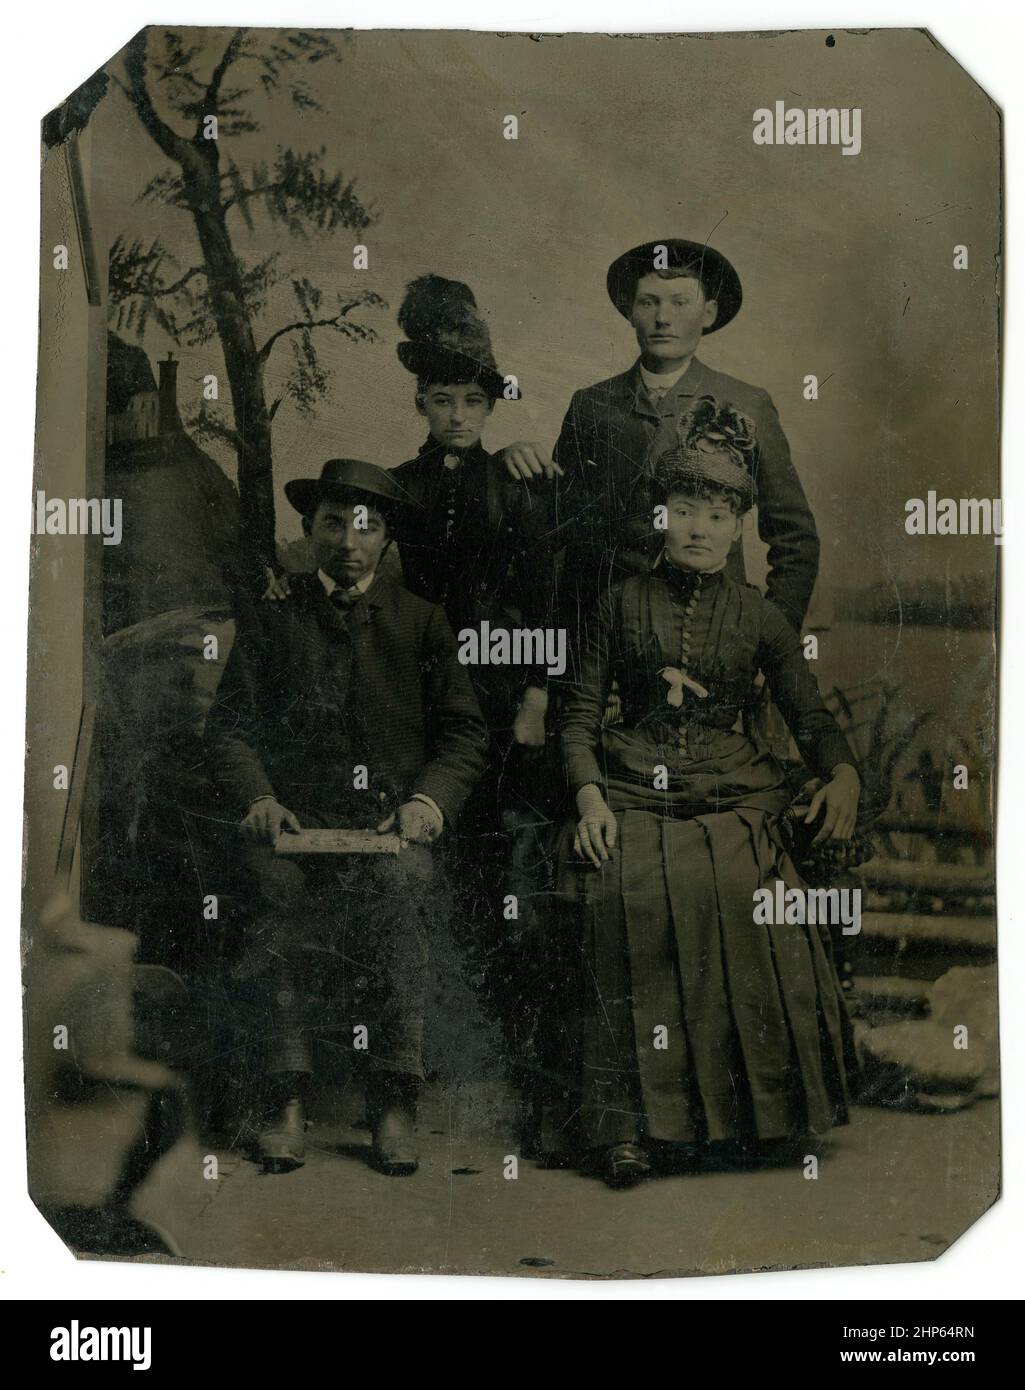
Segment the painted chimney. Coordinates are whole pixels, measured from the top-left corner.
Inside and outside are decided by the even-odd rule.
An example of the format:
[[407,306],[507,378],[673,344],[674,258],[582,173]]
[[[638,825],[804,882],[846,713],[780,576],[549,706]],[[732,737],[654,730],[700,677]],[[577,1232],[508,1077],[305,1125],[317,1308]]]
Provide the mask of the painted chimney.
[[158,391],[159,396],[158,432],[161,436],[178,432],[182,429],[177,406],[177,376],[178,364],[169,351],[167,359],[158,361],[159,381]]

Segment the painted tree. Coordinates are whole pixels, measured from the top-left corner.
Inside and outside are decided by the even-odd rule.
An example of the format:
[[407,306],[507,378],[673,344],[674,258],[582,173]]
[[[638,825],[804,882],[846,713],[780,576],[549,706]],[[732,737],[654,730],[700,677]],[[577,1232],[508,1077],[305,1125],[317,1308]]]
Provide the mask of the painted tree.
[[[260,111],[277,92],[299,112],[321,109],[306,81],[309,67],[343,59],[338,40],[321,32],[234,30],[217,56],[211,55],[208,38],[192,43],[187,34],[147,29],[131,40],[125,51],[123,75],[112,73],[142,124],[171,165],[151,178],[141,198],[182,212],[192,220],[198,242],[199,260],[185,269],[158,237],[149,243],[121,236],[111,249],[109,298],[115,327],[142,338],[151,320],[180,344],[195,347],[219,338],[231,397],[231,420],[204,404],[187,423],[199,437],[227,442],[237,457],[242,551],[254,570],[274,561],[272,421],[285,398],[303,413],[311,412],[326,389],[328,374],[319,358],[315,338],[327,330],[353,340],[371,340],[375,331],[353,313],[385,302],[371,290],[331,294],[283,264],[281,247],[253,260],[240,256],[235,243],[241,225],[252,232],[257,212],[293,240],[348,230],[360,235],[377,219],[376,209],[360,200],[352,179],[324,168],[325,150],[302,152],[279,146],[272,163],[257,161],[243,168],[231,154],[231,139],[261,130]],[[293,355],[276,398],[268,400],[267,369],[273,352],[287,343]],[[285,322],[267,325],[269,299],[278,285],[288,285],[295,311]]]

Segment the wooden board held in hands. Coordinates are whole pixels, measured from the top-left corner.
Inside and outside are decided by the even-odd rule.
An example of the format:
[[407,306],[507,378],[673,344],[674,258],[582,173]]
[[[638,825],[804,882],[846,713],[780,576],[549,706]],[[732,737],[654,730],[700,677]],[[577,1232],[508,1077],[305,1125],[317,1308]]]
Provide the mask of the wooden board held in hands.
[[275,844],[275,853],[285,855],[322,854],[399,854],[401,847],[400,837],[395,834],[379,834],[373,830],[341,828],[334,829],[312,828],[297,832],[281,832]]

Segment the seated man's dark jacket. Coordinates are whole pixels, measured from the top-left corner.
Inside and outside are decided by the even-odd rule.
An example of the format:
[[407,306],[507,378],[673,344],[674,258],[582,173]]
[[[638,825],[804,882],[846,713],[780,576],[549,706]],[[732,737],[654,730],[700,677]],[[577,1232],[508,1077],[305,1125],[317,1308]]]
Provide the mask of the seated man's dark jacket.
[[[375,825],[416,791],[434,799],[451,825],[485,765],[487,731],[467,673],[457,660],[455,639],[441,609],[409,593],[392,578],[380,572],[361,600],[347,613],[335,607],[316,574],[292,576],[290,599],[256,604],[239,617],[236,639],[206,728],[212,772],[233,810],[241,816],[258,796],[273,795],[303,822],[304,815],[327,824]],[[368,789],[354,789],[354,768],[366,767]]]
[[[574,393],[554,454],[564,473],[554,487],[558,543],[566,547],[559,608],[562,621],[574,628],[609,588],[634,573],[647,573],[664,540],[652,529],[652,477],[658,456],[677,443],[677,425],[697,397],[708,394],[750,416],[755,426],[759,537],[768,545],[767,595],[799,632],[818,573],[819,545],[816,528],[772,400],[765,390],[713,369],[695,358],[678,382],[656,405],[647,394],[637,362],[626,372]],[[738,581],[745,579],[742,546],[736,542],[726,569]]]

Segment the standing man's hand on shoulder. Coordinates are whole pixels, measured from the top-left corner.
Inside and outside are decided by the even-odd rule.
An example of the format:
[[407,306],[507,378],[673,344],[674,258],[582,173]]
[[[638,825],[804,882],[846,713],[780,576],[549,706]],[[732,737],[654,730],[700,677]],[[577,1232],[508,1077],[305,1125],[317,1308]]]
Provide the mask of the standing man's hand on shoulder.
[[278,576],[269,566],[264,569],[267,586],[262,596],[263,600],[279,601],[290,597],[290,588],[288,572],[283,570]]
[[548,480],[557,475],[562,476],[564,471],[541,444],[531,442],[519,441],[506,447],[502,452],[502,458],[510,477],[515,481],[529,481],[534,478],[544,477]]
[[814,822],[821,814],[822,824],[811,844],[817,845],[823,842],[844,842],[850,840],[855,831],[861,784],[860,777],[856,769],[850,764],[839,764],[833,770],[830,780],[816,792],[805,816],[805,823]]
[[255,842],[274,844],[285,825],[297,834],[302,828],[296,816],[281,804],[272,796],[264,796],[253,802],[242,822],[242,829],[247,838]]

